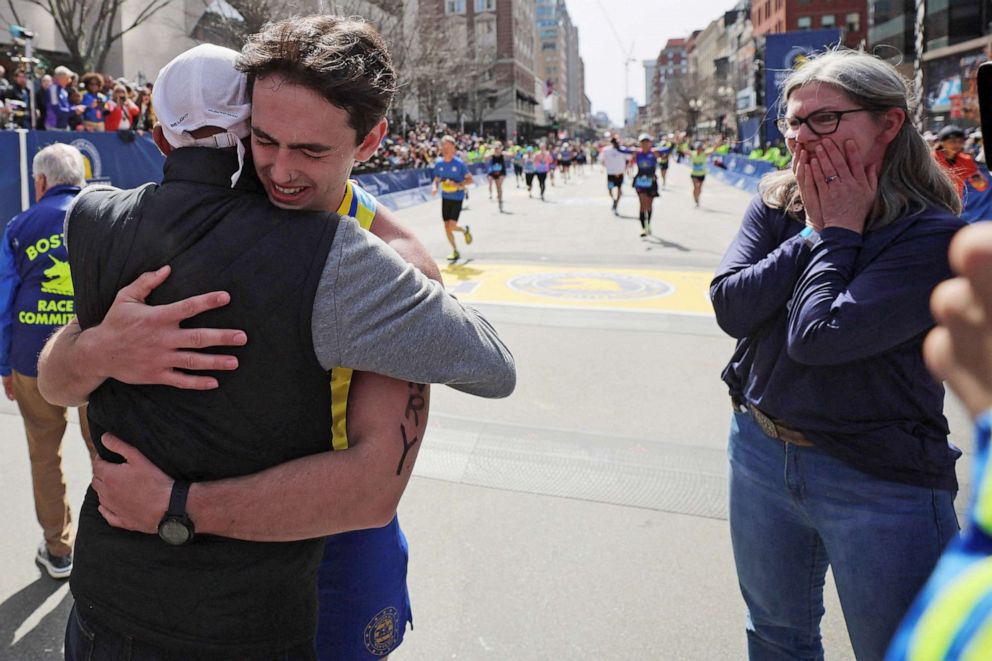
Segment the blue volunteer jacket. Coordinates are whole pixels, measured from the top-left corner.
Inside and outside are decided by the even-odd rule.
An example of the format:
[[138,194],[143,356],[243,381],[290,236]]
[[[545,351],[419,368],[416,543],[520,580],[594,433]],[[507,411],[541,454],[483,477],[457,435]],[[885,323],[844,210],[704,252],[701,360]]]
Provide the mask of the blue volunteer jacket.
[[63,232],[66,209],[81,189],[75,186],[60,185],[50,188],[35,205],[17,216],[7,225],[0,247],[0,375],[7,376],[14,370],[28,376],[37,377],[37,356],[51,334],[74,318],[73,289]]
[[992,458],[990,454],[990,437],[992,433],[992,409],[981,415],[976,422],[976,450],[973,462],[973,489],[964,530],[945,550],[933,574],[909,611],[894,639],[885,661],[980,661],[992,658]]

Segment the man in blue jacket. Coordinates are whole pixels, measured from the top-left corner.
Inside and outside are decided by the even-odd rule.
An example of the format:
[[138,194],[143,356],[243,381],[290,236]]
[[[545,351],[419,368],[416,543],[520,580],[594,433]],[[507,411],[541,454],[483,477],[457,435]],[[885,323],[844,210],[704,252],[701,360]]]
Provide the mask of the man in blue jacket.
[[[66,408],[49,404],[39,393],[37,383],[37,361],[39,352],[50,335],[73,318],[73,288],[63,234],[63,226],[67,208],[85,184],[83,156],[77,149],[69,145],[55,143],[39,151],[33,161],[33,177],[37,204],[13,219],[6,228],[0,248],[0,373],[7,398],[17,403],[24,422],[28,443],[37,518],[44,531],[44,540],[38,547],[36,561],[52,578],[63,579],[71,574],[73,532],[71,515],[61,463],[61,445],[66,426]],[[82,431],[92,459],[95,454],[87,425],[81,424]],[[86,420],[84,407],[79,409],[81,422]]]

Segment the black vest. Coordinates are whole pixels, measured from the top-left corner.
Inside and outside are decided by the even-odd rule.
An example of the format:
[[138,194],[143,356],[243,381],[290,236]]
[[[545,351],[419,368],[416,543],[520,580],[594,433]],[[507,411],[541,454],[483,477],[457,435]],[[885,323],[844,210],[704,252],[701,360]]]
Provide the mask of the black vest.
[[[89,192],[81,196],[68,221],[68,239],[78,318],[84,329],[102,321],[118,290],[143,273],[169,263],[173,274],[148,300],[153,306],[214,290],[230,291],[231,304],[193,319],[186,326],[245,329],[248,346],[221,351],[239,357],[237,371],[217,373],[220,389],[204,392],[157,386],[131,386],[109,379],[91,397],[88,413],[94,440],[109,430],[133,445],[171,477],[200,481],[250,474],[286,461],[330,449],[331,426],[329,376],[316,360],[310,331],[314,295],[338,225],[336,214],[288,212],[270,205],[246,166],[245,183],[232,191],[229,178],[236,166],[232,151],[183,147],[167,157],[163,184],[127,191]],[[310,639],[316,624],[315,572],[322,550],[322,539],[288,543],[254,543],[201,535],[184,547],[169,547],[157,537],[111,528],[97,511],[97,494],[89,489],[81,513],[71,587],[82,613],[131,636],[181,652],[185,658],[250,655],[274,652]],[[120,461],[97,442],[102,457]]]

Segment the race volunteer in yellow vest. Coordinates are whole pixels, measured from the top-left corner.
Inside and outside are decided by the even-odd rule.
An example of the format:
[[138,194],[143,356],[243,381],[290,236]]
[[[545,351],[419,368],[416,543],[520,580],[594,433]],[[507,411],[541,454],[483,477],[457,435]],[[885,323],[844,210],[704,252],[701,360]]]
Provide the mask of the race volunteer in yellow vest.
[[[62,231],[66,210],[85,183],[83,158],[77,148],[56,142],[39,151],[32,161],[36,204],[10,221],[5,230],[0,251],[0,370],[7,399],[16,401],[24,422],[28,442],[36,513],[45,537],[37,548],[36,561],[53,578],[66,578],[71,574],[73,536],[72,517],[61,467],[61,445],[66,426],[66,408],[49,404],[39,394],[37,384],[37,362],[39,352],[50,335],[73,318],[73,289]],[[87,425],[81,424],[83,435],[92,458],[95,454]],[[85,406],[79,409],[80,420],[85,422]]]

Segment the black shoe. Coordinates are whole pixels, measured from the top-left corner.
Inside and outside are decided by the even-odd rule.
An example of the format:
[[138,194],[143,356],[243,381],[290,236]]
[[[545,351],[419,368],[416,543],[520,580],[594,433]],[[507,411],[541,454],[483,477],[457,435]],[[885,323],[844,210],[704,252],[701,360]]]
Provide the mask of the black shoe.
[[51,578],[56,579],[64,579],[69,578],[72,570],[73,562],[71,552],[63,556],[54,556],[49,553],[46,543],[42,541],[39,546],[37,551],[35,560],[37,564],[45,569]]

